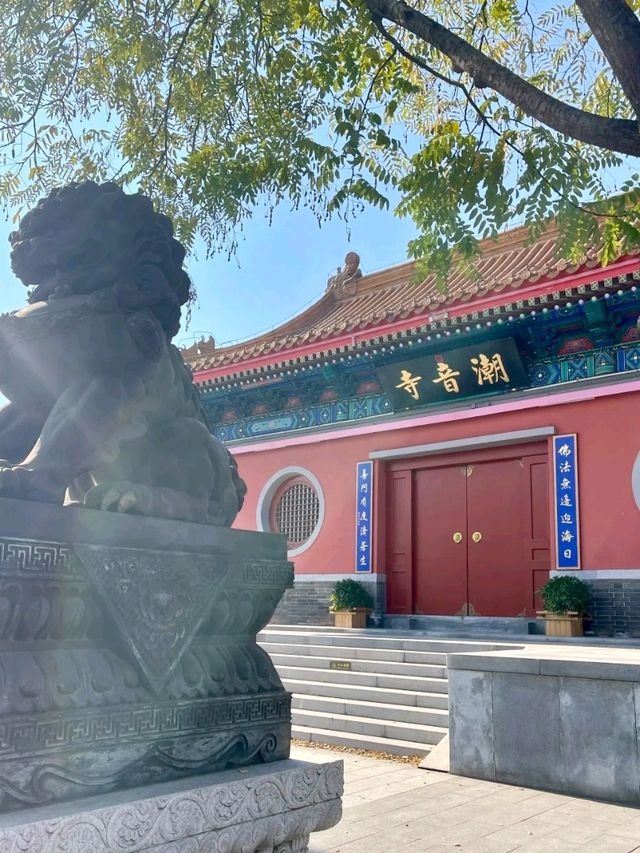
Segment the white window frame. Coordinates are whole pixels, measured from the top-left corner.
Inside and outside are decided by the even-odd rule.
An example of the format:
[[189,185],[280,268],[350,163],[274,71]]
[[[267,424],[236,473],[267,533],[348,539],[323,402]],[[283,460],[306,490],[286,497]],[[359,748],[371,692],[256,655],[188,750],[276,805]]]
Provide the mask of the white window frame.
[[269,518],[272,500],[275,494],[286,481],[295,477],[301,477],[307,480],[314,489],[317,495],[319,504],[318,519],[314,528],[307,540],[286,552],[290,559],[303,553],[313,545],[321,531],[325,515],[325,501],[323,489],[317,477],[308,469],[298,466],[287,466],[274,473],[265,484],[258,499],[256,510],[256,526],[259,531],[268,532],[279,532],[271,530]]

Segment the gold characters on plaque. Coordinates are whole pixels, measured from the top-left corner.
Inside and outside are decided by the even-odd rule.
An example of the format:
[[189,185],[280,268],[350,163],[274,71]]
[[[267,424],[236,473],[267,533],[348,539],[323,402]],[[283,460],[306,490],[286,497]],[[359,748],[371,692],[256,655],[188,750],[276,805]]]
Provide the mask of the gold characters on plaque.
[[453,352],[445,362],[445,355],[435,355],[435,376],[431,373],[432,369],[421,362],[420,368],[428,370],[432,377],[423,380],[423,376],[412,373],[409,369],[398,366],[396,376],[397,382],[394,387],[408,394],[414,401],[427,400],[434,396],[428,392],[429,385],[421,386],[422,381],[441,387],[446,394],[453,395],[462,394],[466,396],[473,393],[473,388],[485,387],[489,390],[488,386],[510,385],[511,378],[502,353],[488,351],[465,356],[464,361],[460,361]]
[[419,394],[417,384],[422,380],[422,376],[412,376],[410,371],[403,369],[401,371],[401,380],[399,384],[394,387],[404,390],[412,396],[414,400],[419,400]]
[[481,353],[476,357],[470,358],[472,368],[476,375],[478,385],[482,385],[486,383],[493,385],[503,380],[506,384],[510,381],[509,376],[503,362],[501,354],[497,353],[490,357],[485,354]]
[[448,364],[443,361],[439,361],[437,365],[438,378],[432,380],[433,383],[443,383],[444,390],[450,393],[458,393],[460,389],[457,381],[455,377],[461,376],[459,371],[454,371]]

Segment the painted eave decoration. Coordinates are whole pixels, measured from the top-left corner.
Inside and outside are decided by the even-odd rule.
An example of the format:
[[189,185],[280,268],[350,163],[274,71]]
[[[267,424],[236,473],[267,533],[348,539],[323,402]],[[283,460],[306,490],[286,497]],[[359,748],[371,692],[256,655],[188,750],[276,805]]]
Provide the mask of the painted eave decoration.
[[[225,442],[256,440],[277,433],[319,429],[356,420],[385,417],[418,406],[456,406],[477,395],[496,395],[633,371],[640,368],[640,345],[637,322],[640,311],[640,256],[627,254],[601,269],[594,252],[586,254],[576,266],[553,260],[553,238],[548,235],[532,244],[525,244],[525,229],[517,229],[487,244],[482,281],[464,282],[454,275],[445,295],[433,281],[412,282],[413,264],[406,264],[366,276],[360,275],[358,255],[349,254],[352,269],[332,276],[323,295],[314,305],[272,332],[235,346],[218,348],[213,338],[201,341],[181,353],[192,369],[215,434]],[[411,382],[414,376],[421,376],[419,392]]]

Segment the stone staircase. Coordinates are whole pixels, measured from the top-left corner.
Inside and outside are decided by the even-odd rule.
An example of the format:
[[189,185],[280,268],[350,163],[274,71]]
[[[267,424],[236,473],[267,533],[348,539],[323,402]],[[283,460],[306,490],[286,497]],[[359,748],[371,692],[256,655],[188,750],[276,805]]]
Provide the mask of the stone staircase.
[[446,735],[448,728],[448,691],[446,654],[459,651],[479,651],[503,647],[500,643],[425,638],[403,632],[337,629],[326,627],[270,625],[259,634],[258,642],[270,655],[286,689],[292,693],[293,737],[297,739],[366,749],[402,755],[426,755]]

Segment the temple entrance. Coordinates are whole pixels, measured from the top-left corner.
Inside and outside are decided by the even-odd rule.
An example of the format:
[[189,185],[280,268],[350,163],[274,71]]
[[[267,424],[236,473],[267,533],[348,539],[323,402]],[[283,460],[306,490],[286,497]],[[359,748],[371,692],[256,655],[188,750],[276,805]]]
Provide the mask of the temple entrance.
[[464,454],[403,460],[389,466],[387,484],[389,526],[387,530],[387,564],[389,612],[434,615],[532,616],[536,608],[535,591],[547,578],[550,565],[547,452],[546,444],[508,447]]

